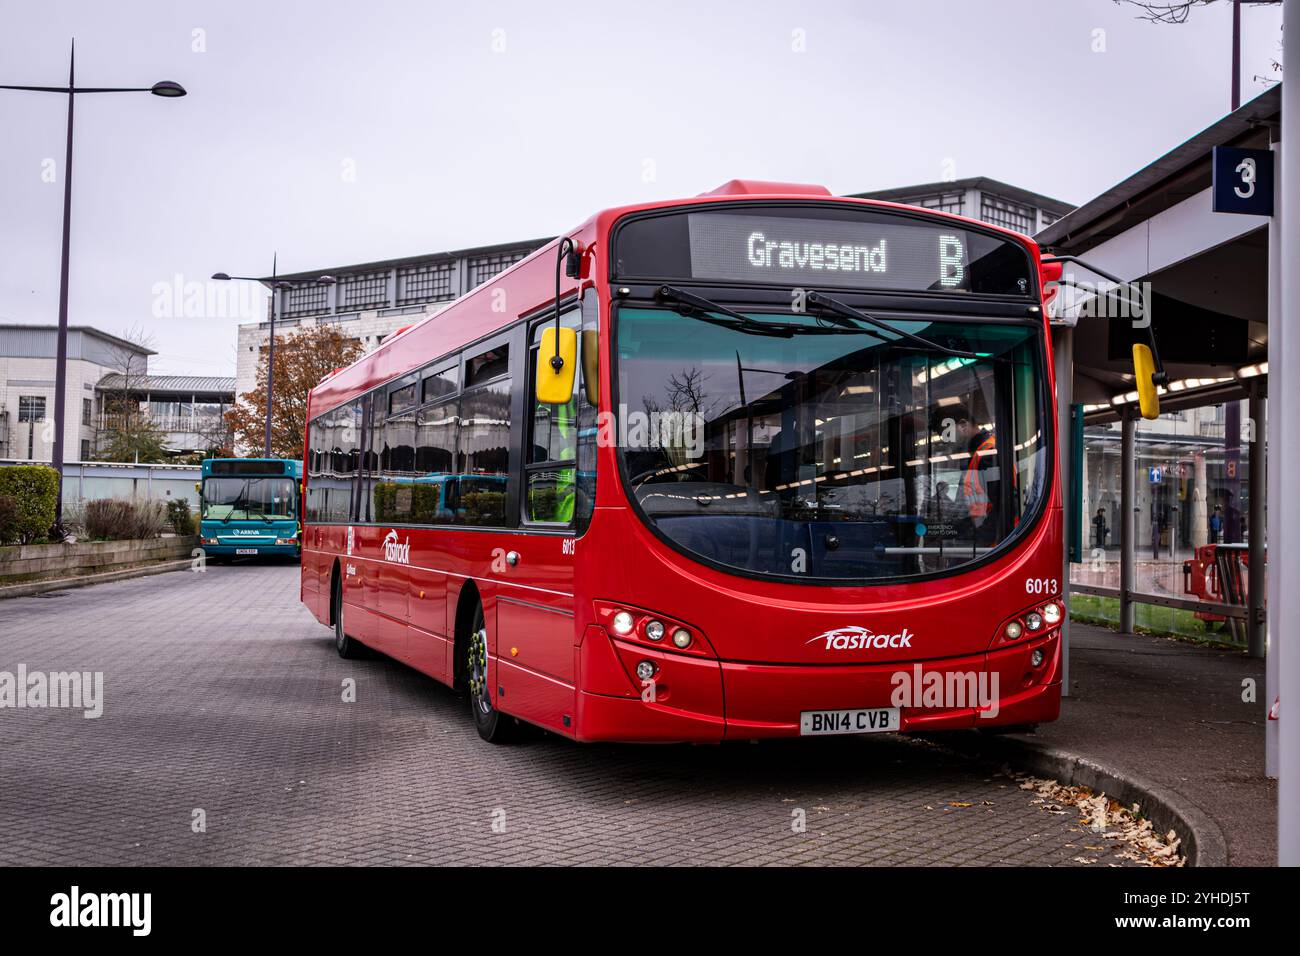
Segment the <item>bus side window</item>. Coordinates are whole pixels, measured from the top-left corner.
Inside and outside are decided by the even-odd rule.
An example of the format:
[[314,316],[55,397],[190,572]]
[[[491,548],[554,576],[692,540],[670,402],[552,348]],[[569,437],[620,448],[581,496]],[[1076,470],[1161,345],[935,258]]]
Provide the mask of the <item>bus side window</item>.
[[[568,525],[573,521],[577,478],[576,469],[578,430],[578,402],[579,380],[575,375],[574,390],[567,402],[560,404],[537,403],[534,390],[526,392],[533,411],[529,417],[525,449],[524,511],[527,522]],[[533,328],[527,366],[530,377],[535,374],[540,340],[544,329],[553,327],[553,319],[537,323]],[[560,316],[561,327],[578,329],[581,323],[580,310],[572,309]]]
[[476,356],[468,357],[465,363],[464,388],[460,399],[457,454],[460,474],[455,477],[457,502],[453,510],[455,523],[479,526],[505,526],[510,469],[512,380],[510,376],[509,345],[503,342]]

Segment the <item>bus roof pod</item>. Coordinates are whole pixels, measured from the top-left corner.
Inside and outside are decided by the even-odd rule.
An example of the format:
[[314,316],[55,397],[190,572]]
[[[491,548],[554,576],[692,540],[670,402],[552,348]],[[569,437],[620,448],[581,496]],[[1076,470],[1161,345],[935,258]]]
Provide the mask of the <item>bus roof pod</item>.
[[702,197],[736,195],[766,195],[770,194],[831,196],[830,190],[821,185],[752,180],[733,179],[711,190],[698,195]]

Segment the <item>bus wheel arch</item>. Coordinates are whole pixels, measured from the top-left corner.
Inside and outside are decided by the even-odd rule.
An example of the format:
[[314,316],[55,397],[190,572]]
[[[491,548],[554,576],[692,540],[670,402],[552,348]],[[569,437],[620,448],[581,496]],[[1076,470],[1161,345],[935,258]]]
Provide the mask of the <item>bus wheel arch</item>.
[[476,584],[470,579],[461,589],[458,599],[455,619],[453,665],[453,688],[458,691],[468,691],[467,650],[476,609],[482,607],[482,600]]
[[[462,590],[457,603],[454,686],[465,693],[476,731],[483,740],[495,744],[510,743],[523,739],[522,727],[517,719],[496,708],[496,696],[488,683],[489,661],[487,650],[488,627],[484,604],[476,585],[471,580]],[[471,661],[471,657],[477,657],[477,663]]]

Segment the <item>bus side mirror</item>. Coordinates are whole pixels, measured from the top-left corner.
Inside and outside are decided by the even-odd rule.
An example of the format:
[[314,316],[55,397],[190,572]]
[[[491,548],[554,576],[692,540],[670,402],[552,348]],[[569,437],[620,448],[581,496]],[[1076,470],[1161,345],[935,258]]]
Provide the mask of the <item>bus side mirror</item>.
[[1155,378],[1155,364],[1151,348],[1145,344],[1137,343],[1132,346],[1133,362],[1140,411],[1143,418],[1150,420],[1156,419],[1160,413],[1160,403]]
[[594,330],[583,330],[582,335],[582,357],[584,390],[587,403],[594,408],[598,406],[599,388],[599,364],[597,348],[598,344],[598,333]]
[[535,398],[538,403],[555,405],[568,403],[572,398],[576,373],[577,353],[577,332],[571,328],[556,328],[552,326],[544,329],[538,351],[535,378]]

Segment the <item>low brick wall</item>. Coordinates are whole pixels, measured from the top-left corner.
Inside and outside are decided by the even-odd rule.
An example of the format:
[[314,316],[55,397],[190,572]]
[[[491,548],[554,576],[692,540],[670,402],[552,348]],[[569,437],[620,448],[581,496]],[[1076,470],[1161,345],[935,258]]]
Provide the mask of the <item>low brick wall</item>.
[[137,540],[80,542],[73,544],[35,544],[0,548],[0,585],[87,575],[187,558],[198,545],[197,536],[172,537]]

